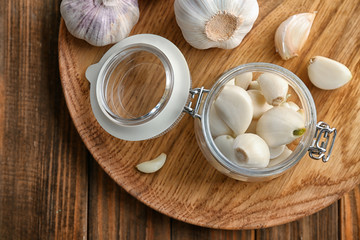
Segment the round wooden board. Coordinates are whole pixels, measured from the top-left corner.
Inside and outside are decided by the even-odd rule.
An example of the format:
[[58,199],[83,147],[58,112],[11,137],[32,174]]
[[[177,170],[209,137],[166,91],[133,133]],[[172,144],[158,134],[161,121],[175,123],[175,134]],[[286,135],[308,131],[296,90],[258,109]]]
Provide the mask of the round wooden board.
[[[253,29],[236,49],[230,50],[215,49],[199,50],[190,47],[185,41],[176,23],[173,8],[173,1],[165,0],[139,0],[141,18],[131,34],[150,33],[162,36],[170,40],[181,50],[188,62],[193,81],[193,87],[204,86],[209,89],[219,76],[228,69],[244,63],[261,61],[278,64],[292,71],[302,79],[311,91],[317,107],[318,119],[326,122],[339,130],[331,161],[326,164],[312,160],[307,156],[294,168],[282,176],[272,181],[259,183],[247,183],[234,180],[219,173],[204,158],[196,142],[193,126],[193,119],[186,115],[175,128],[165,135],[156,139],[138,142],[127,142],[112,137],[99,126],[92,112],[89,97],[89,84],[84,75],[86,69],[89,65],[97,62],[109,47],[94,47],[70,35],[62,21],[60,26],[59,43],[59,64],[63,89],[69,110],[79,134],[94,157],[107,173],[128,192],[150,207],[176,219],[201,226],[224,229],[246,229],[267,227],[285,223],[313,213],[331,204],[359,183],[360,165],[359,161],[360,149],[357,145],[360,132],[359,97],[360,23],[360,8],[358,0],[296,1],[273,1],[259,0],[260,13]],[[297,13],[314,11],[318,11],[310,36],[299,57],[284,62],[275,52],[273,37],[277,26],[288,17]],[[316,55],[330,57],[347,65],[353,73],[353,80],[342,88],[332,91],[325,91],[315,88],[309,81],[306,68],[309,59]],[[162,170],[154,174],[142,174],[134,168],[139,163],[153,158],[163,152],[169,156]]]

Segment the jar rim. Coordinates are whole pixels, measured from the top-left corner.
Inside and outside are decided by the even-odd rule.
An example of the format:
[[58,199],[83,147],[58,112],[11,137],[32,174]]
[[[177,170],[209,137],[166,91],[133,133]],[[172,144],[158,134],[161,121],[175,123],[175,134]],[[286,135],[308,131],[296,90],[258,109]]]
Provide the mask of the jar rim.
[[[261,178],[278,175],[289,169],[298,163],[306,153],[313,140],[316,128],[316,110],[314,101],[310,92],[300,78],[290,71],[280,66],[274,64],[261,62],[256,62],[254,63],[248,63],[238,66],[227,71],[221,75],[211,89],[206,98],[201,116],[201,128],[207,145],[211,153],[223,167],[232,173],[251,178]],[[250,71],[253,72],[268,72],[277,74],[283,77],[295,91],[303,105],[306,117],[306,125],[307,131],[301,139],[298,145],[290,156],[282,162],[273,166],[265,168],[249,168],[236,164],[225,157],[218,149],[211,134],[210,129],[209,116],[212,103],[221,89],[226,83],[237,75]]]

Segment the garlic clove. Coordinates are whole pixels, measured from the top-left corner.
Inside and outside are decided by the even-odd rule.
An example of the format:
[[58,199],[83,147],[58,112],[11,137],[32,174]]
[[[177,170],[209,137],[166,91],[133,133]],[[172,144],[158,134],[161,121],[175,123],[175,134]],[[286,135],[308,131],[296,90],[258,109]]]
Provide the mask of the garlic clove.
[[246,133],[236,137],[233,147],[235,151],[235,155],[239,162],[245,164],[249,167],[264,168],[268,165],[270,158],[270,154],[269,149],[266,143],[262,138],[255,134],[250,133]]
[[235,156],[235,152],[233,148],[234,138],[228,135],[222,135],[215,138],[214,141],[217,147],[224,156],[228,159],[234,162],[237,162],[237,160]]
[[268,167],[271,167],[276,165],[282,162],[288,158],[292,153],[292,152],[289,148],[285,146],[285,147],[282,153],[277,157],[270,160]]
[[230,80],[225,84],[228,85],[235,85],[235,79],[232,79]]
[[280,55],[282,59],[287,60],[293,57],[298,56],[299,51],[301,50],[305,43],[308,38],[316,13],[317,12],[311,13],[303,13],[294,15],[290,17],[286,20],[280,24],[276,31],[275,36],[275,44],[276,50]]
[[165,162],[167,157],[165,153],[161,153],[158,157],[152,160],[141,163],[136,166],[136,167],[140,172],[147,173],[153,173],[157,171],[162,168]]
[[76,0],[62,0],[60,7],[60,11],[67,28],[72,35],[78,38],[86,40],[89,43],[95,46],[103,46],[117,42],[128,36],[130,32],[139,19],[139,10],[137,0],[128,1],[116,0],[84,0],[80,1]]
[[259,90],[247,90],[248,93],[251,98],[253,106],[253,118],[255,119],[259,119],[263,113],[272,108],[274,106],[272,106],[267,103],[265,98]]
[[226,49],[230,49],[239,45],[244,37],[251,29],[258,16],[259,11],[259,7],[256,0],[238,1],[209,1],[187,0],[175,0],[174,5],[174,10],[177,24],[178,24],[186,41],[192,46],[199,49],[204,49],[216,47]]
[[248,87],[248,90],[261,90],[260,87],[259,83],[255,80],[256,81],[251,81]]
[[252,72],[248,72],[240,74],[235,77],[235,85],[239,86],[240,87],[241,87],[246,90],[247,89],[249,85],[252,80],[253,76]]
[[287,145],[281,145],[277,147],[269,147],[270,153],[270,159],[272,159],[276,158],[281,155],[284,150],[286,146]]
[[222,135],[231,135],[232,133],[232,131],[226,124],[219,116],[216,111],[214,104],[211,107],[209,115],[210,129],[212,136],[215,137]]
[[278,106],[271,109],[264,113],[258,121],[256,131],[259,136],[265,140],[269,147],[277,147],[281,145],[287,144],[291,142],[297,138],[302,136],[306,130],[304,121],[303,116],[299,113],[290,108]]
[[246,129],[246,133],[251,133],[256,134],[256,128],[258,120],[257,119],[253,119],[250,124],[247,130]]
[[344,65],[334,60],[324,57],[320,56],[316,56],[310,60],[310,64],[308,66],[308,74],[311,82],[317,87],[321,89],[328,90],[336,89],[343,86],[347,83],[352,79],[352,75],[349,69]]
[[253,108],[251,99],[249,95],[245,90],[240,87],[236,86],[224,86],[224,87],[215,101],[214,104],[216,111],[220,117],[233,132],[237,135],[244,133],[250,124],[252,119],[253,113]]
[[263,73],[258,77],[257,81],[266,100],[270,105],[277,106],[286,100],[287,96],[288,87],[288,83],[281,77],[275,74],[269,73]]

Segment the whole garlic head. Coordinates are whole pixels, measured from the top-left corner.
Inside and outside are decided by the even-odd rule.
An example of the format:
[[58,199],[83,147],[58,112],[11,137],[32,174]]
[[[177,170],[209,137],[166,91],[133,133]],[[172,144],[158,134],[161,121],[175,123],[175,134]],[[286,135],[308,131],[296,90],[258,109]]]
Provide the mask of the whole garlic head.
[[117,42],[128,36],[133,27],[137,22],[139,18],[139,10],[137,0],[63,0],[61,3],[60,10],[61,14],[70,33],[76,37],[82,39],[95,46],[103,46]]
[[182,31],[184,37],[187,42],[194,47],[200,49],[206,49],[216,47],[226,49],[231,49],[239,45],[244,37],[251,29],[258,16],[259,11],[259,7],[256,0],[244,0],[240,1],[230,0],[208,0],[204,1],[194,0],[175,0],[174,7],[177,22]]

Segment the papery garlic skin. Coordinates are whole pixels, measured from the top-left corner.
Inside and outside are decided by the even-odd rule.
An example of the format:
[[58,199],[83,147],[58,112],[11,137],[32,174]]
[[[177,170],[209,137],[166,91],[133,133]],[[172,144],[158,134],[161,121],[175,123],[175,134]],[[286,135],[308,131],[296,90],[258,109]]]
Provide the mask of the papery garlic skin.
[[245,132],[251,122],[253,115],[253,108],[251,99],[248,93],[242,88],[235,85],[236,86],[224,86],[224,87],[215,101],[214,105],[219,116],[234,133],[235,135],[239,135]]
[[235,139],[231,136],[227,135],[222,135],[215,138],[214,141],[215,144],[222,154],[228,159],[234,162],[237,162],[237,160],[235,156],[235,152],[233,148],[234,140]]
[[247,90],[248,93],[251,98],[253,106],[253,119],[259,119],[262,115],[265,112],[273,107],[273,106],[268,104],[266,101],[265,97],[262,95],[261,91],[257,90]]
[[232,135],[232,131],[226,124],[219,116],[214,106],[215,105],[212,105],[210,110],[209,117],[210,129],[211,133],[214,138],[221,135]]
[[186,41],[192,46],[199,49],[206,49],[216,47],[226,49],[231,49],[239,45],[245,36],[251,29],[258,16],[259,11],[259,7],[256,0],[229,1],[219,0],[208,0],[204,1],[194,0],[175,0],[174,8],[176,19]]
[[154,159],[149,161],[143,162],[137,165],[136,168],[140,171],[144,173],[153,173],[157,171],[162,168],[165,162],[167,157],[165,153],[161,153],[158,157]]
[[287,96],[288,88],[288,84],[285,79],[275,74],[271,73],[263,73],[258,77],[257,82],[259,83],[261,91],[263,94],[266,100],[270,105],[277,106],[279,105],[286,100]]
[[62,0],[60,7],[60,11],[69,32],[76,37],[82,39],[95,46],[103,46],[117,42],[128,36],[130,32],[139,19],[139,10],[137,0]]
[[268,167],[271,167],[276,165],[282,162],[289,157],[292,153],[292,152],[289,148],[285,146],[285,147],[282,153],[277,157],[270,160]]
[[253,77],[253,76],[252,72],[245,72],[247,73],[243,73],[236,76],[234,80],[235,85],[241,87],[246,90],[251,82]]
[[303,13],[294,15],[290,17],[286,20],[280,24],[276,31],[275,36],[275,44],[276,50],[280,55],[282,59],[287,60],[293,57],[298,56],[299,51],[301,50],[305,43],[308,38],[316,13],[317,12],[311,13]]
[[297,138],[302,136],[306,131],[304,119],[302,115],[298,112],[286,107],[278,106],[279,107],[274,107],[263,114],[259,120],[258,120],[256,132],[259,136],[265,140],[269,147],[276,147],[290,143]]
[[334,60],[324,57],[320,56],[316,56],[310,60],[310,64],[308,66],[308,74],[311,82],[317,87],[324,90],[331,90],[336,89],[341,87],[347,83],[352,79],[352,75],[350,70],[344,65]]
[[266,143],[262,138],[255,134],[249,133],[244,134],[240,135],[235,138],[233,147],[235,151],[235,156],[239,162],[245,164],[249,167],[264,168],[268,165],[270,158],[270,154],[269,149]]

